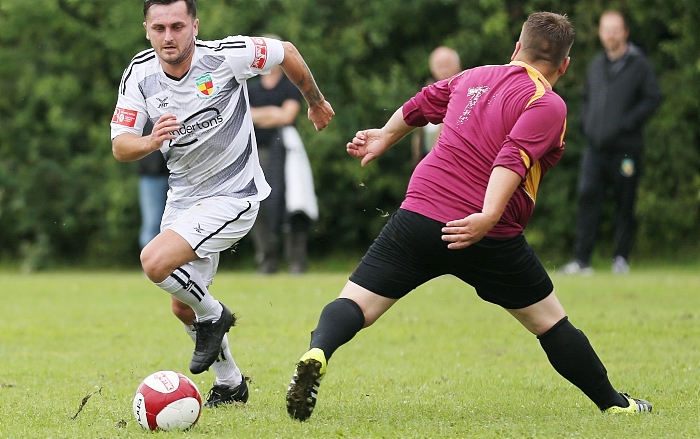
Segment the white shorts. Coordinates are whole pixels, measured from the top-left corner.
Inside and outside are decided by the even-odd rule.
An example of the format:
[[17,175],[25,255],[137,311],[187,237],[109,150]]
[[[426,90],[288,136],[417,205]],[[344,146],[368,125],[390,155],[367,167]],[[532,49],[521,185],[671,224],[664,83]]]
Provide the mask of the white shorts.
[[255,221],[259,208],[259,202],[236,199],[229,197],[213,197],[204,199],[187,209],[179,209],[166,206],[161,223],[161,231],[168,229],[172,230],[181,236],[188,242],[199,258],[192,263],[201,275],[207,286],[211,284],[218,268],[219,258],[219,253],[230,248],[249,232]]

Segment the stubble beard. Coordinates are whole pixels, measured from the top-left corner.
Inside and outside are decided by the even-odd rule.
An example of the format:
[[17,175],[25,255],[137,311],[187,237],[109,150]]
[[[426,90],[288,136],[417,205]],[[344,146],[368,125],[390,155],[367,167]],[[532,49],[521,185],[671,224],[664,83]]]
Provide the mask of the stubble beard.
[[193,38],[188,45],[184,49],[180,54],[180,55],[173,59],[171,58],[167,58],[161,55],[161,59],[166,63],[173,66],[178,66],[184,63],[189,59],[190,59],[194,52],[195,43]]

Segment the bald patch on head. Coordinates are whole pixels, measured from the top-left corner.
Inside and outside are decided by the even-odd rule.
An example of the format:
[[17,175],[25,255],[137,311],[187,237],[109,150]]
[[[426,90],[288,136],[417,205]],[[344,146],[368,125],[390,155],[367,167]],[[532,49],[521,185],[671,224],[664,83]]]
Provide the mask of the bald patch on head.
[[429,58],[429,65],[432,76],[436,80],[441,80],[446,79],[458,73],[462,70],[461,65],[460,58],[458,54],[455,50],[445,46],[440,46],[432,51]]

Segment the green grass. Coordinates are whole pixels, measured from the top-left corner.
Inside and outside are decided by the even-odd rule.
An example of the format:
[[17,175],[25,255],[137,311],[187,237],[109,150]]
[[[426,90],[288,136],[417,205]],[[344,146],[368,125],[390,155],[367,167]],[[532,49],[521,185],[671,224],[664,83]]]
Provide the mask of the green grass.
[[[306,438],[611,438],[621,437],[700,438],[698,411],[700,395],[700,269],[689,267],[638,268],[629,276],[615,277],[602,271],[590,278],[553,276],[559,297],[574,324],[585,332],[605,364],[615,387],[654,402],[654,414],[639,416],[603,416],[592,403],[551,368],[537,341],[503,310],[479,300],[472,289],[451,278],[435,279],[404,299],[374,325],[338,351],[330,363],[314,416],[306,423],[293,422],[284,411],[284,393],[296,360],[305,350],[322,306],[337,296],[349,273],[259,277],[253,274],[220,272],[211,291],[240,316],[240,323],[231,333],[231,349],[242,371],[253,379],[249,404],[205,411],[196,427],[188,432],[157,433],[159,437]],[[205,394],[214,378],[210,371],[193,377],[187,369],[193,345],[169,309],[169,297],[138,273],[56,273],[21,275],[2,272],[0,282],[4,318],[0,323],[0,438],[150,438],[134,420],[131,408],[133,393],[143,377],[157,370],[170,369],[187,373]],[[95,391],[73,421],[84,396]]]

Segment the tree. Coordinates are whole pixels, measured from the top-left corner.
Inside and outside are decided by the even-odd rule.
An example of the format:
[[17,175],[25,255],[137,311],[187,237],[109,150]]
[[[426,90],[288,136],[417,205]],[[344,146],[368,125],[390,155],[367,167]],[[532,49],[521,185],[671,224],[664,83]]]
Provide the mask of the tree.
[[[402,199],[412,168],[406,139],[364,169],[345,153],[345,144],[358,129],[381,125],[398,106],[417,92],[428,76],[428,55],[435,46],[445,44],[458,50],[464,66],[507,63],[525,17],[538,9],[569,14],[577,30],[577,40],[572,51],[572,66],[556,87],[569,106],[568,152],[545,180],[527,237],[537,249],[567,255],[573,239],[578,156],[584,143],[577,128],[579,96],[587,62],[598,49],[596,22],[605,5],[601,0],[575,2],[537,0],[468,2],[457,0],[209,0],[199,3],[200,37],[206,39],[229,35],[275,33],[296,43],[337,114],[328,130],[316,134],[308,122],[298,124],[313,166],[321,214],[312,237],[312,254],[366,248]],[[133,55],[147,46],[140,7],[119,2],[72,0],[0,1],[0,156],[0,260],[22,260],[27,271],[54,262],[110,264],[138,262],[138,214],[135,167],[118,162],[111,156],[109,126],[121,74]],[[700,165],[698,110],[700,62],[699,5],[690,1],[631,0],[624,3],[632,20],[632,39],[650,54],[662,83],[666,101],[648,127],[648,164],[639,200],[640,252],[670,252],[699,241]]]

